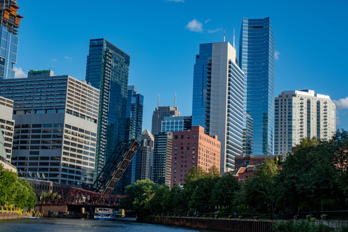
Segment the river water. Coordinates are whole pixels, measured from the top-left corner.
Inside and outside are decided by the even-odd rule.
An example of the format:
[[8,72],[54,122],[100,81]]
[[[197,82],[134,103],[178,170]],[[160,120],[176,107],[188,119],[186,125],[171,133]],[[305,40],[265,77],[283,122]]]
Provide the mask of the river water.
[[113,231],[128,232],[174,232],[207,231],[205,230],[196,230],[183,228],[158,225],[142,223],[138,223],[134,221],[100,221],[81,219],[74,219],[44,218],[42,219],[29,219],[7,220],[0,220],[0,231],[3,232],[47,232],[68,232],[72,231],[77,232],[109,232]]

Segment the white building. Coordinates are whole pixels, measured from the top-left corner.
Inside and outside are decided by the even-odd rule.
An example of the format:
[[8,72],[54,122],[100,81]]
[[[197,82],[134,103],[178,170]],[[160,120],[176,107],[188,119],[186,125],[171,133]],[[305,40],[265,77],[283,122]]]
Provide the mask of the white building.
[[236,49],[228,42],[212,43],[212,55],[208,60],[207,72],[206,113],[205,123],[206,127],[206,133],[210,135],[217,135],[221,145],[220,173],[228,172],[234,170],[235,163],[235,158],[241,156],[243,147],[243,114],[244,92],[244,75],[242,71],[239,67],[236,60]]
[[316,94],[314,90],[301,90],[299,91],[285,91],[275,98],[275,156],[289,152],[304,138],[310,138],[314,137],[326,140],[331,138],[336,133],[336,107],[328,95]]
[[99,90],[93,87],[85,82],[66,75],[62,76],[54,76],[52,71],[46,70],[42,71],[30,71],[28,78],[18,78],[14,79],[0,80],[0,92],[6,97],[14,100],[14,113],[13,117],[16,122],[14,134],[14,138],[12,154],[12,163],[28,177],[32,174],[40,173],[45,175],[48,180],[64,184],[72,184],[93,183],[93,176],[95,164],[99,94]]
[[11,162],[12,146],[13,144],[14,128],[13,111],[13,101],[4,97],[0,97],[0,126],[4,141],[4,144],[2,144],[4,147],[6,154],[4,154],[4,158],[9,162]]

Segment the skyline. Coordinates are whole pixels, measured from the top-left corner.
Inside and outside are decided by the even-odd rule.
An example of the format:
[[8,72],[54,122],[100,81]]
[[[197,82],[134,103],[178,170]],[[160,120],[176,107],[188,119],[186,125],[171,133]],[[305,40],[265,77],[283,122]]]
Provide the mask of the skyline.
[[[346,99],[345,87],[348,83],[344,67],[344,51],[348,51],[348,45],[344,42],[348,32],[337,30],[344,27],[348,21],[344,15],[344,9],[348,6],[348,2],[336,2],[336,4],[327,4],[302,2],[286,3],[271,1],[262,4],[255,1],[245,3],[222,1],[210,6],[210,1],[193,1],[187,0],[183,2],[163,1],[148,3],[139,1],[121,2],[107,1],[103,6],[95,6],[94,1],[85,1],[83,5],[66,1],[54,2],[38,1],[34,4],[19,0],[20,12],[24,16],[19,33],[19,49],[16,67],[21,68],[25,73],[30,69],[45,69],[50,68],[58,75],[68,74],[80,80],[85,79],[89,39],[104,38],[131,56],[130,66],[129,85],[137,85],[139,93],[145,97],[143,130],[150,129],[152,112],[157,107],[157,95],[161,96],[160,106],[174,105],[174,96],[177,92],[177,104],[181,115],[191,115],[193,72],[195,56],[199,51],[199,43],[223,42],[223,28],[226,28],[226,40],[232,44],[233,28],[236,32],[236,48],[240,47],[238,39],[243,17],[254,18],[271,18],[275,40],[276,59],[275,64],[275,98],[283,91],[289,90],[312,89],[321,94],[328,94],[333,100]],[[344,109],[337,112],[342,124],[337,123],[337,127],[348,129],[348,120],[344,117],[348,110]],[[69,3],[70,9],[78,9],[78,13],[63,18],[61,14]],[[348,108],[348,100],[338,106]],[[247,4],[253,4],[257,10],[247,8]],[[231,16],[226,8],[234,9]],[[316,18],[316,12],[322,15]],[[52,11],[46,9],[57,9]]]

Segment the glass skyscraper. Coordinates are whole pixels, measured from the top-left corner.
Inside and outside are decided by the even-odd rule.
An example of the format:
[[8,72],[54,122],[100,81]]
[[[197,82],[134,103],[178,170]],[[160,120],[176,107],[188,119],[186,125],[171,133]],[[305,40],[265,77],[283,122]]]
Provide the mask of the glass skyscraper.
[[206,104],[207,80],[208,60],[211,56],[212,58],[213,46],[212,42],[207,44],[201,44],[200,46],[199,53],[196,57],[196,62],[194,66],[193,90],[192,118],[192,126],[201,126],[206,128],[205,124]]
[[[246,91],[244,114],[246,115],[250,115],[252,122],[253,129],[248,128],[245,130],[253,132],[252,154],[272,155],[274,152],[274,43],[273,32],[271,22],[269,17],[263,19],[251,19],[243,18],[242,27],[240,37],[240,51],[239,64],[245,75],[245,93]],[[244,119],[244,126],[251,125],[246,123]]]
[[[144,96],[137,93],[137,89],[136,86],[128,86],[128,96],[126,109],[125,130],[125,142],[129,142],[134,137],[140,144],[142,140],[142,126],[143,114]],[[125,187],[128,185],[134,184],[136,180],[140,180],[140,174],[141,150],[140,148],[133,158],[130,164],[124,174],[121,180],[122,184],[120,192],[124,192]]]
[[18,42],[18,35],[17,37],[18,30],[22,16],[17,13],[19,6],[17,5],[15,0],[0,0],[0,79],[13,79],[15,76],[14,66],[17,60]]
[[100,89],[98,127],[96,167],[96,172],[97,176],[118,143],[125,141],[125,124],[127,97],[128,76],[130,61],[130,56],[106,40],[104,39],[92,39],[90,41],[89,54],[87,58],[87,62],[86,81],[90,83],[94,87]]
[[236,49],[228,42],[221,42],[219,43],[200,44],[200,53],[196,57],[196,63],[194,67],[193,100],[193,105],[192,126],[202,125],[205,129],[205,133],[211,136],[216,135],[221,143],[220,174],[234,170],[234,161],[236,157],[242,156],[243,140],[243,113],[244,91],[244,76],[242,71],[237,64],[236,55]]

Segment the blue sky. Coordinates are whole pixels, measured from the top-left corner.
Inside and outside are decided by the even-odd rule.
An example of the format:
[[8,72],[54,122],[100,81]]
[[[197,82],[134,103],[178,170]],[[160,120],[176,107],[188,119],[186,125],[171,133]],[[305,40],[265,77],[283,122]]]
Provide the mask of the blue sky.
[[144,95],[145,99],[143,128],[151,129],[152,110],[156,107],[158,94],[160,94],[160,104],[173,106],[175,92],[177,96],[177,104],[182,115],[191,115],[192,97],[193,67],[200,43],[223,42],[223,29],[226,29],[226,40],[232,42],[234,27],[236,32],[236,44],[238,48],[240,29],[242,18],[260,18],[271,17],[275,41],[275,48],[278,58],[275,62],[275,96],[286,90],[312,89],[321,94],[326,94],[338,102],[338,128],[348,129],[348,77],[347,73],[348,35],[347,24],[348,0],[319,1],[299,1],[221,0],[106,0],[102,1],[82,0],[18,0],[19,12],[24,16],[19,31],[19,52],[16,67],[26,73],[29,69],[53,69],[57,75],[66,74],[82,80],[85,76],[89,40],[95,38],[105,38],[131,56],[129,83],[138,87],[138,92]]

